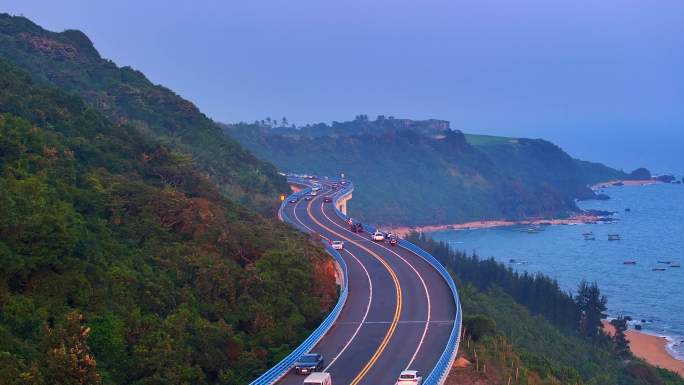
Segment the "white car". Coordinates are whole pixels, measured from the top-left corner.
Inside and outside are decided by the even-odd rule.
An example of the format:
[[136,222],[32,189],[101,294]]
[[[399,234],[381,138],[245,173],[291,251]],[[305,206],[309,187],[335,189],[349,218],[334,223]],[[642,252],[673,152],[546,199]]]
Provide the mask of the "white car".
[[373,233],[371,238],[372,238],[373,241],[377,241],[380,242],[384,241],[385,237],[383,233],[379,231],[377,231]]
[[304,381],[303,384],[306,385],[332,385],[331,374],[324,372],[311,373]]
[[310,193],[311,196],[317,196],[318,194],[317,190],[312,190]]
[[395,385],[421,385],[423,380],[422,376],[420,375],[418,371],[412,370],[406,370],[401,373]]
[[343,241],[335,240],[336,241],[332,241],[331,244],[332,248],[336,250],[342,250],[344,247],[344,243]]

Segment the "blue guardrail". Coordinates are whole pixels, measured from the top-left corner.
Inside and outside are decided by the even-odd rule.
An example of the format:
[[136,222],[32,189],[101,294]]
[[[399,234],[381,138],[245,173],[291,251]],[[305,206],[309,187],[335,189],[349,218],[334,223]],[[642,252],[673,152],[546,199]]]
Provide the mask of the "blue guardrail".
[[[430,254],[408,241],[402,239],[397,244],[421,257],[433,266],[445,280],[451,291],[455,302],[456,314],[450,337],[444,350],[434,368],[424,380],[423,385],[439,385],[443,384],[456,356],[459,347],[462,321],[462,314],[460,301],[455,284],[451,276],[444,266]],[[277,364],[251,383],[249,385],[267,385],[272,384],[287,374],[299,357],[312,349],[328,331],[339,315],[346,301],[348,294],[348,274],[346,264],[338,252],[325,243],[326,249],[340,265],[343,271],[344,285],[336,305],[319,327],[299,346],[291,353]],[[311,188],[307,188],[297,193],[291,194],[280,206],[278,215],[281,220],[292,225],[305,232],[309,230],[289,219],[283,209],[292,198],[298,198],[308,193]],[[353,191],[353,183],[348,183],[333,196],[335,203],[340,199]],[[304,185],[308,185],[309,181],[298,178],[292,178],[291,181]],[[377,230],[373,227],[363,224],[364,231],[371,233]],[[336,208],[336,214],[346,222],[349,218]],[[337,180],[335,177],[329,180]]]
[[[436,365],[430,373],[424,380],[423,385],[441,385],[443,384],[456,357],[460,341],[462,322],[462,314],[460,300],[455,283],[450,274],[440,262],[430,254],[412,243],[402,239],[397,244],[421,257],[434,267],[440,274],[446,282],[450,289],[455,302],[456,314],[454,322],[450,336],[446,346]],[[372,233],[377,230],[375,227],[363,224],[363,227],[365,232]],[[347,215],[336,209],[336,214],[346,222],[349,218]],[[350,184],[351,189],[349,192],[353,191],[353,185]],[[345,195],[348,192],[344,192],[340,197]]]
[[[343,274],[343,284],[337,304],[323,321],[311,334],[311,335],[287,356],[259,377],[250,383],[250,385],[269,385],[276,382],[290,371],[296,361],[304,354],[310,351],[330,329],[341,312],[348,296],[348,272],[346,263],[337,250],[334,250],[329,244],[324,242],[327,252],[332,255],[340,266]],[[281,204],[278,213],[279,218],[283,221],[291,224],[306,233],[308,230],[295,222],[290,220],[284,212],[284,208],[292,198],[298,198],[308,193],[311,189],[306,189],[296,193],[292,194],[285,199]]]

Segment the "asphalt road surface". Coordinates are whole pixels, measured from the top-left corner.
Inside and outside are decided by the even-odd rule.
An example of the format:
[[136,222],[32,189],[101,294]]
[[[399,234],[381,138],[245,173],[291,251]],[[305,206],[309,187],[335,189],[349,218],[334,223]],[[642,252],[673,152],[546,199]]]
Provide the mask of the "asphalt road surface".
[[[398,246],[392,246],[388,243],[371,241],[369,233],[352,233],[346,223],[336,215],[334,205],[324,202],[324,197],[333,194],[329,183],[322,183],[322,191],[309,201],[301,199],[296,203],[288,203],[283,213],[292,221],[296,221],[312,232],[320,233],[326,239],[344,241],[344,250],[339,251],[348,265],[349,295],[346,304],[334,325],[312,351],[323,354],[327,373],[331,373],[333,384],[393,385],[402,371],[408,369],[420,371],[424,377],[432,370],[445,348],[451,332],[456,310],[451,292],[441,275],[427,262],[417,255]],[[302,385],[305,376],[291,372],[278,383]]]

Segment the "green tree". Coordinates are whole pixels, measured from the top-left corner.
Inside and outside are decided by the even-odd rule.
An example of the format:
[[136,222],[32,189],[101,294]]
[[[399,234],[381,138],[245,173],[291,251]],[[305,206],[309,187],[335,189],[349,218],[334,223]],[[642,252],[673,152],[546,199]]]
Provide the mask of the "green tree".
[[631,353],[628,340],[625,335],[627,328],[627,324],[628,318],[626,317],[620,316],[615,319],[611,320],[610,323],[615,329],[615,332],[612,338],[614,346],[613,349],[613,354],[618,357],[622,358],[626,358],[631,357]]
[[606,318],[607,302],[607,298],[603,295],[601,295],[600,290],[596,282],[590,284],[584,280],[579,285],[575,300],[581,313],[580,330],[586,335],[590,337],[596,337],[602,334],[603,327],[602,320]]

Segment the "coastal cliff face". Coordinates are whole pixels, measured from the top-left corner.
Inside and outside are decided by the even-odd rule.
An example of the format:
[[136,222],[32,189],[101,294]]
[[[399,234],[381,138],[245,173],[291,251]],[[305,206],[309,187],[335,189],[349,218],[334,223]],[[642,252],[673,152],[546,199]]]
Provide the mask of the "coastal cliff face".
[[518,139],[467,135],[449,128],[448,122],[437,120],[418,121],[380,117],[373,121],[360,114],[354,121],[312,125],[300,128],[272,127],[261,123],[224,125],[224,131],[256,154],[286,171],[334,175],[343,172],[354,181],[358,192],[350,206],[353,215],[365,220],[391,225],[445,224],[488,219],[517,219],[566,216],[579,211],[574,200],[593,198],[595,193],[587,186],[599,181],[626,178],[626,174],[603,165],[574,159],[552,143],[542,140]]

